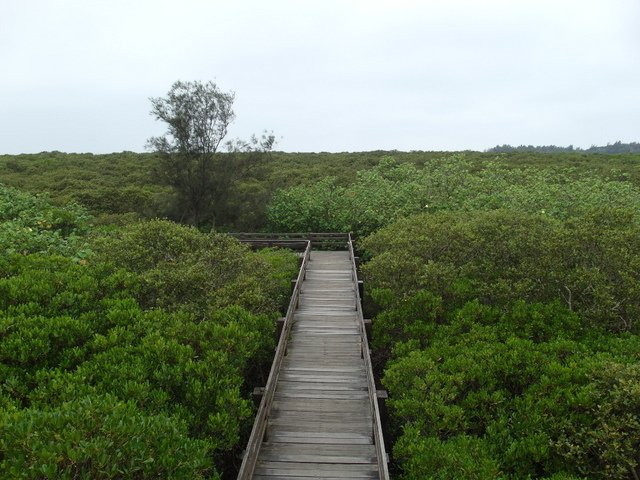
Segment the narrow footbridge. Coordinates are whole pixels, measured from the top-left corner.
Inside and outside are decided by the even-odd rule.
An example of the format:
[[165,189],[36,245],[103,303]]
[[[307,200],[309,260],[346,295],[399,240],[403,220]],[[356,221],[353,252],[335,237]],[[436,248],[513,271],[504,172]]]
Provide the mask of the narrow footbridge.
[[[290,235],[284,243],[304,242],[304,253],[286,317],[281,322],[281,333],[267,384],[264,388],[259,408],[239,473],[238,479],[284,479],[288,480],[316,478],[329,479],[388,479],[387,457],[384,445],[376,390],[372,370],[363,315],[352,238],[346,234],[317,234],[296,238]],[[272,244],[278,241],[275,236],[269,238],[251,238],[247,240],[257,245]],[[328,241],[337,243],[341,250],[328,251],[315,249]]]

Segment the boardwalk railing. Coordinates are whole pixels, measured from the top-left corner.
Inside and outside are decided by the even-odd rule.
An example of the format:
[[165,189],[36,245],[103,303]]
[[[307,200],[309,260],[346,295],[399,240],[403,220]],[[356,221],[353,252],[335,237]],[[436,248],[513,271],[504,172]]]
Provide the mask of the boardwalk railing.
[[293,322],[293,315],[298,304],[302,282],[305,278],[311,250],[311,241],[307,240],[307,244],[302,259],[301,265],[286,314],[284,323],[275,354],[272,366],[257,413],[238,476],[238,480],[248,480],[252,478],[258,456],[259,450],[265,436],[268,422],[268,416],[271,410],[281,365],[286,352],[286,348]]
[[259,247],[280,246],[288,247],[298,250],[302,242],[310,241],[314,247],[327,248],[336,248],[343,249],[349,240],[349,234],[344,233],[328,232],[290,233],[231,233],[230,235],[245,243]]
[[[371,361],[370,352],[362,309],[362,300],[360,296],[359,288],[356,288],[356,312],[361,338],[362,354],[365,366],[369,396],[373,415],[373,436],[378,460],[379,478],[385,480],[389,479],[389,474],[387,460],[387,455],[384,443],[380,414],[377,396],[377,391],[373,374],[373,369]],[[348,234],[348,247],[350,255],[352,270],[352,277],[357,286],[358,278],[352,235]]]

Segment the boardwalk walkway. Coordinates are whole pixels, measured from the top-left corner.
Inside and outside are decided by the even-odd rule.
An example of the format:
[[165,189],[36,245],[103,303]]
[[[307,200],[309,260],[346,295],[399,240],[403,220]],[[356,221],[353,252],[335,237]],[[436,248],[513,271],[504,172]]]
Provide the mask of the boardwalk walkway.
[[[300,291],[286,348],[286,352],[281,361],[269,414],[267,418],[264,438],[260,445],[251,478],[260,479],[305,479],[386,478],[379,472],[386,472],[386,459],[378,459],[380,448],[376,449],[375,434],[377,413],[375,394],[367,377],[368,347],[363,351],[363,342],[361,311],[357,306],[357,279],[353,279],[351,255],[349,251],[328,252],[324,251],[313,251],[308,260],[305,277],[300,286]],[[378,462],[385,462],[383,468]]]

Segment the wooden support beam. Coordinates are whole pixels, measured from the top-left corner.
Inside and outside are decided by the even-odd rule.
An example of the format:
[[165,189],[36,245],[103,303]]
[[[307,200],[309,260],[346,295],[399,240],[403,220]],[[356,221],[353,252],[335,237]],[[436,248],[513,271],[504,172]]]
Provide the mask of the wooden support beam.
[[372,334],[372,320],[370,319],[364,319],[365,330],[367,338],[368,341],[371,342]]
[[[376,391],[376,399],[377,399],[380,418],[380,423],[383,433],[383,437],[389,438],[390,432],[390,422],[388,409],[387,407],[388,393],[386,390],[378,389]],[[389,463],[388,453],[387,455],[387,463]]]
[[259,406],[265,391],[265,387],[255,387],[252,393],[252,398],[255,406],[257,407]]
[[284,326],[286,318],[285,317],[281,317],[276,320],[276,342],[278,341],[282,333]]

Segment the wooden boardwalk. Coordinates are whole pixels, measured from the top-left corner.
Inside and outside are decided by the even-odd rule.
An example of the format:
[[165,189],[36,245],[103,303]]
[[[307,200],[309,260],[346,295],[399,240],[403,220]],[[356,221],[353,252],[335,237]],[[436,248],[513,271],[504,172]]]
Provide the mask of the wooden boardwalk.
[[251,469],[242,468],[239,478],[269,479],[301,479],[388,478],[384,448],[382,441],[368,348],[365,335],[353,263],[352,251],[313,251],[309,257],[292,314],[292,323],[286,334],[285,351],[280,362],[273,361],[277,370],[270,404],[261,406],[270,410],[264,418],[266,423],[259,447],[254,449],[255,459]]

